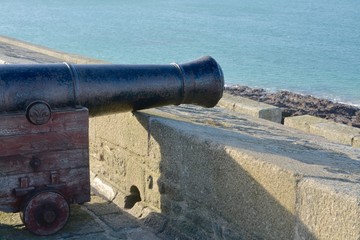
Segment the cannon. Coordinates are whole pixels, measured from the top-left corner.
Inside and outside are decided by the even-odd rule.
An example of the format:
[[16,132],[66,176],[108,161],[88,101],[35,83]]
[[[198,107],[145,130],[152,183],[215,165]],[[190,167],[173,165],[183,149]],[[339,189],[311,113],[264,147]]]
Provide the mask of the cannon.
[[149,65],[89,64],[82,65],[65,63],[55,64],[28,64],[0,65],[0,212],[20,212],[20,217],[28,230],[37,235],[47,235],[54,234],[65,226],[70,214],[70,204],[80,204],[90,201],[89,153],[88,126],[89,117],[170,105],[194,104],[206,107],[214,107],[222,96],[224,85],[224,78],[220,67],[212,57],[204,57],[185,64]]

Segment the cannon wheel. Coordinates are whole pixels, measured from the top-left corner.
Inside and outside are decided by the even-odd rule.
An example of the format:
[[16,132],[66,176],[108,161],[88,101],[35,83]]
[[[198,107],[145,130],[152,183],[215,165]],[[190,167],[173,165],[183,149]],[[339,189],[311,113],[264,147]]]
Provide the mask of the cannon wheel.
[[62,229],[66,224],[69,217],[70,211],[69,205],[63,196],[59,193],[51,191],[43,191],[33,195],[27,200],[23,206],[20,216],[24,224],[29,231],[35,234],[44,236],[53,234]]

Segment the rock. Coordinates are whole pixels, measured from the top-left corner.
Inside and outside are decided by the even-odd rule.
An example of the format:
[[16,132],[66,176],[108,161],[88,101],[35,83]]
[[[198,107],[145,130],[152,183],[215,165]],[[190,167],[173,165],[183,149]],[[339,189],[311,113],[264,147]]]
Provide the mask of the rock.
[[360,108],[355,107],[355,106],[337,103],[325,99],[321,99],[308,95],[303,95],[287,91],[280,91],[275,93],[271,93],[261,88],[252,88],[245,86],[233,85],[235,86],[226,86],[224,90],[230,94],[245,97],[257,101],[262,102],[282,108],[283,112],[283,117],[306,115],[306,114],[332,120],[336,122],[359,128],[360,126]]

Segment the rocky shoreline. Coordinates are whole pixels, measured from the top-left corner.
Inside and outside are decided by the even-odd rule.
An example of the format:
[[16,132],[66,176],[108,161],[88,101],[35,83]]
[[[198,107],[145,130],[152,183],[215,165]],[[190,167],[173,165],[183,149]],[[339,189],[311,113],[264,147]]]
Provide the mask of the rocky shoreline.
[[308,95],[304,95],[286,91],[281,91],[273,93],[260,88],[252,88],[245,86],[235,85],[225,86],[225,92],[234,95],[248,98],[257,101],[262,102],[279,107],[283,110],[283,117],[303,115],[306,114],[319,117],[348,125],[354,127],[360,128],[360,108],[350,105],[333,102],[325,99],[321,99]]

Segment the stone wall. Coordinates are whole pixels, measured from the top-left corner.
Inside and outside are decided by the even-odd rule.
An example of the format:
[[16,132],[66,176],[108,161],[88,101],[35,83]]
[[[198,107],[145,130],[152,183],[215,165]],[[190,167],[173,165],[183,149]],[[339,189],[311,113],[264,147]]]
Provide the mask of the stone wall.
[[[302,135],[291,135],[288,130],[273,123],[258,122],[238,116],[228,115],[217,109],[207,110],[203,114],[193,112],[199,109],[186,108],[177,112],[165,108],[165,110],[153,110],[92,118],[90,121],[91,165],[93,180],[103,181],[104,185],[93,184],[95,190],[124,207],[127,199],[136,193],[135,188],[139,191],[141,201],[135,204],[132,211],[152,227],[167,234],[172,234],[180,239],[330,239],[328,234],[337,225],[336,221],[343,222],[342,229],[336,228],[337,235],[346,239],[356,239],[360,236],[359,225],[359,186],[351,183],[345,186],[342,182],[358,177],[359,169],[348,166],[341,170],[337,169],[341,163],[350,164],[353,158],[339,157],[339,153],[326,150],[310,143],[311,147],[303,143]],[[336,188],[323,189],[319,186],[331,179]],[[335,210],[338,205],[346,206],[341,213]],[[110,191],[104,191],[107,186],[111,186]],[[353,169],[349,176],[344,173]],[[342,194],[347,194],[345,201]],[[316,198],[309,200],[309,196]]]
[[[212,146],[195,137],[187,136],[166,125],[162,121],[174,123],[173,120],[168,120],[144,113],[127,113],[108,116],[92,118],[90,122],[91,133],[90,137],[91,147],[91,169],[93,176],[93,181],[103,181],[103,185],[92,184],[97,186],[94,190],[119,204],[124,208],[126,203],[121,200],[130,196],[132,186],[139,190],[141,201],[133,207],[140,209],[140,213],[135,213],[144,218],[146,223],[167,235],[172,235],[181,239],[210,239],[216,237],[223,239],[241,239],[235,225],[221,217],[222,213],[216,213],[216,204],[223,204],[230,199],[212,199],[218,191],[227,193],[210,181],[216,181],[211,176],[214,167],[218,167],[223,159],[223,151],[218,151],[220,147],[216,145]],[[204,178],[205,173],[210,178]],[[175,124],[182,123],[175,120]],[[109,185],[112,189],[106,189]]]

